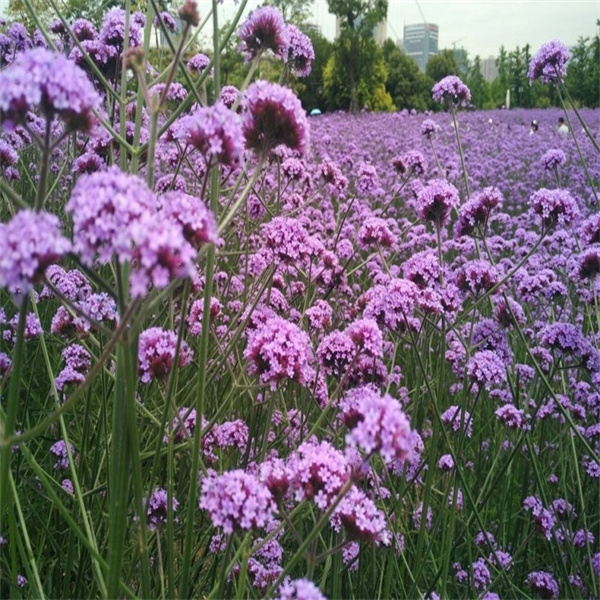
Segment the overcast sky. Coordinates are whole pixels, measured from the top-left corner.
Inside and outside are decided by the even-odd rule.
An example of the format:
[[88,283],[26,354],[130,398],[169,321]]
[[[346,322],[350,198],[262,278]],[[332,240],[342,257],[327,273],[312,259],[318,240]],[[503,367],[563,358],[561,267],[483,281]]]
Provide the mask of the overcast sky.
[[[600,18],[600,0],[422,0],[417,4],[416,0],[389,0],[388,21],[388,37],[395,40],[403,38],[403,25],[423,22],[419,6],[427,22],[439,25],[439,48],[451,48],[456,41],[456,47],[464,47],[472,59],[478,54],[483,58],[496,54],[502,44],[509,50],[529,44],[534,54],[543,43],[557,38],[570,47],[574,45],[580,36],[592,36],[596,31],[596,20]],[[320,26],[324,35],[332,40],[335,34],[335,18],[328,14],[327,0],[314,0],[311,21]],[[223,16],[231,16],[235,6],[231,0],[226,0],[222,6]],[[210,6],[210,1],[199,0],[200,13],[205,16]],[[249,6],[256,6],[262,3],[255,0],[250,0]]]

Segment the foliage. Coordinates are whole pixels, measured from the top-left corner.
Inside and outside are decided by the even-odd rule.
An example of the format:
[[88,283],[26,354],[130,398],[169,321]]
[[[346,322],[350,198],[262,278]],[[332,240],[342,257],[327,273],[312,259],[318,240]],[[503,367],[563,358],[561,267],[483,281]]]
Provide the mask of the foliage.
[[[358,107],[376,111],[393,110],[394,106],[391,96],[386,90],[385,84],[388,74],[382,51],[372,38],[357,37],[353,42],[347,37],[341,36],[334,45],[334,50],[328,61],[323,74],[323,93],[326,104],[327,110],[351,109],[354,102]],[[353,97],[349,72],[350,68],[350,57],[353,52],[355,56],[354,63],[354,76],[357,82]]]
[[568,66],[566,86],[573,100],[580,106],[595,107],[600,106],[600,37],[596,34],[592,39],[580,37],[577,44],[572,50],[572,56]]
[[273,6],[279,10],[283,16],[286,23],[294,24],[298,26],[306,24],[310,19],[312,6],[315,0],[264,0],[263,6]]
[[444,49],[429,58],[426,67],[426,73],[429,78],[435,82],[439,81],[449,75],[453,75],[460,76],[460,68],[453,50],[448,49]]
[[425,110],[431,106],[431,89],[434,82],[421,72],[416,62],[399,48],[392,40],[388,38],[383,45],[382,50],[388,73],[386,88],[391,97],[393,102],[397,109],[415,109],[421,111]]
[[[370,45],[362,42],[368,39],[372,39],[374,27],[387,17],[388,0],[327,0],[330,12],[336,15],[340,21],[341,33],[337,42],[336,51],[338,68],[342,68],[342,61],[348,78],[350,102],[348,107],[351,112],[356,112],[361,108],[358,96],[358,88],[361,83],[361,71],[365,61],[368,57],[363,53],[369,51]],[[330,83],[326,85],[324,81],[324,88],[332,89]],[[378,92],[377,96],[383,99],[384,95]],[[332,104],[331,96],[328,103]]]
[[471,92],[471,103],[477,108],[489,108],[490,92],[490,86],[484,77],[481,71],[481,61],[479,56],[477,55],[474,60],[472,65],[468,69],[466,80],[466,83]]

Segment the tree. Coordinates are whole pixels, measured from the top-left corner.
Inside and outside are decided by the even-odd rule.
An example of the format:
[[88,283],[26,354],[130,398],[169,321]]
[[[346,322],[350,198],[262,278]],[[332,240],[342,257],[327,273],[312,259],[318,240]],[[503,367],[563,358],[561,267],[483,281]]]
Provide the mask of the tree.
[[265,0],[262,6],[273,6],[280,11],[286,23],[294,24],[298,26],[305,24],[308,20],[311,14],[311,7],[313,3],[313,0]]
[[444,49],[437,54],[429,58],[426,67],[426,73],[434,82],[437,82],[449,75],[453,75],[460,76],[460,69],[453,50],[448,49]]
[[361,49],[367,48],[368,45],[363,44],[364,40],[372,39],[375,26],[387,17],[388,0],[327,0],[330,12],[337,16],[340,21],[341,34],[336,45],[336,60],[339,66],[344,65],[349,82],[350,100],[349,110],[354,113],[360,108],[357,96],[357,91],[360,81],[358,77],[358,65],[364,60],[360,55]]
[[481,69],[481,60],[479,55],[477,55],[467,74],[466,82],[471,92],[472,102],[475,107],[480,108],[488,107],[490,99],[490,87],[483,75]]
[[348,58],[350,51],[350,40],[342,35],[335,43],[334,50],[323,72],[323,91],[326,103],[328,109],[352,109],[353,102],[361,108],[366,107],[370,110],[377,111],[386,111],[394,109],[392,98],[386,90],[385,83],[388,75],[382,51],[372,38],[358,37],[355,41],[355,61],[354,68],[356,84],[353,97],[348,74]]
[[580,37],[577,45],[572,51],[572,56],[569,62],[565,84],[573,100],[580,105],[590,107],[598,107],[600,103],[600,39],[597,34],[593,39]]
[[397,109],[414,109],[422,111],[428,108],[430,104],[430,91],[433,83],[425,74],[420,71],[416,61],[399,48],[392,40],[388,39],[383,45],[382,50],[388,73],[388,77],[385,86],[391,97]]

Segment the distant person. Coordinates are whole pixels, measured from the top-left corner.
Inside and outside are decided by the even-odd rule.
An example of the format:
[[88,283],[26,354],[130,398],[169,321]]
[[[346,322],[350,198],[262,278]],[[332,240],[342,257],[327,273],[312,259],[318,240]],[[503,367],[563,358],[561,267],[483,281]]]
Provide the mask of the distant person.
[[537,120],[533,120],[531,123],[530,135],[536,134],[538,131],[539,126]]
[[563,137],[564,137],[569,134],[569,129],[565,122],[564,118],[559,116],[557,130],[559,134]]

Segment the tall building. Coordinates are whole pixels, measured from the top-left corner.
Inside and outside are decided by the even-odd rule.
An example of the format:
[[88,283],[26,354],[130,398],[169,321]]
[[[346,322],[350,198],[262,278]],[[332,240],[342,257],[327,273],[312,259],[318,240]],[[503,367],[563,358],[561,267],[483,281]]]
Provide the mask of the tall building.
[[421,71],[425,71],[426,65],[430,57],[438,53],[438,42],[439,30],[438,25],[429,23],[420,23],[422,24],[404,25],[404,36],[403,43],[404,51],[416,61]]
[[481,72],[485,79],[489,82],[493,81],[498,75],[498,69],[496,65],[496,59],[493,55],[489,57],[481,60]]

